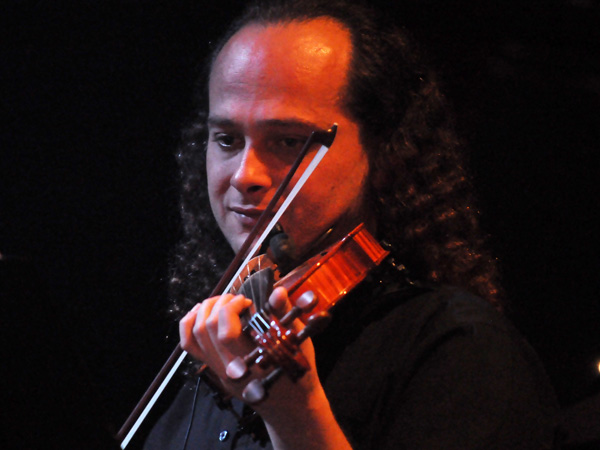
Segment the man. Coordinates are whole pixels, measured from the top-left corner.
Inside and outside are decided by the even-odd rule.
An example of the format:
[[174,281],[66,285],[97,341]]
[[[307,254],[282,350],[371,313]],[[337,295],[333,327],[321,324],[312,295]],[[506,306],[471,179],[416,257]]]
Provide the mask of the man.
[[[495,264],[484,249],[458,146],[434,79],[419,62],[404,35],[366,9],[343,2],[290,2],[251,6],[216,48],[208,70],[208,101],[188,131],[179,156],[183,179],[182,204],[185,237],[179,247],[172,283],[177,310],[186,313],[179,325],[182,347],[211,368],[225,391],[235,398],[232,411],[218,409],[205,386],[185,387],[148,439],[147,448],[276,448],[280,449],[409,448],[551,448],[555,403],[534,355],[490,304],[500,307]],[[376,238],[389,244],[393,255],[335,309],[333,323],[324,333],[301,347],[312,368],[295,384],[285,377],[276,382],[264,401],[250,408],[241,402],[243,388],[256,372],[238,381],[230,378],[232,362],[254,348],[242,330],[240,317],[252,301],[229,294],[204,300],[229,254],[224,247],[238,250],[274,193],[311,131],[328,129],[335,122],[339,128],[332,148],[280,222],[301,255],[309,250],[329,228],[338,239],[354,225],[362,222]],[[273,310],[280,316],[290,307],[285,289],[278,289],[268,298]],[[479,298],[445,284],[456,285],[488,300]],[[207,212],[207,199],[214,219]]]

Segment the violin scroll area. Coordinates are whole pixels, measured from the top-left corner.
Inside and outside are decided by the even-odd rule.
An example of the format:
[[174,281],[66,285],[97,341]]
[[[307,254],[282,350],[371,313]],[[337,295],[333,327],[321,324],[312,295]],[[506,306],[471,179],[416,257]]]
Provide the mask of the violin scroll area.
[[328,325],[330,317],[328,313],[322,312],[312,315],[302,329],[296,332],[292,328],[295,320],[308,313],[317,306],[318,300],[313,292],[308,291],[301,295],[295,305],[280,320],[272,316],[268,328],[259,333],[255,327],[248,330],[257,347],[243,358],[237,357],[228,364],[226,371],[228,378],[233,381],[240,381],[249,375],[251,367],[256,366],[263,370],[273,369],[263,377],[251,380],[243,391],[243,398],[249,404],[255,404],[261,402],[267,397],[269,388],[281,375],[285,374],[294,382],[305,374],[310,368],[308,362],[300,349],[300,345],[307,339],[321,332]]

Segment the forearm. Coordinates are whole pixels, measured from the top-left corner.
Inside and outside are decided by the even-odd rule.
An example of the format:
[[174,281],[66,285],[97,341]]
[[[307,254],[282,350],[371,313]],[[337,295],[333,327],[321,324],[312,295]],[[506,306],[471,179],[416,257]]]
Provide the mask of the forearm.
[[314,449],[325,450],[329,449],[338,450],[352,449],[349,443],[337,422],[322,389],[318,394],[314,395],[306,404],[298,405],[285,414],[271,414],[267,412],[262,415],[274,448],[278,450],[297,450]]

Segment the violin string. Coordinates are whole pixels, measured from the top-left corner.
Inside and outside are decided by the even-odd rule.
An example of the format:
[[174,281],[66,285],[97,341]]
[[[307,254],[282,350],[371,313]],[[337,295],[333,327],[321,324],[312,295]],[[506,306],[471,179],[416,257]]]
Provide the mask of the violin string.
[[[255,287],[254,279],[252,278],[254,274],[250,274],[248,281],[251,299],[256,307],[256,297],[255,290],[254,285]],[[254,324],[254,318],[255,314],[253,313],[252,312],[249,322],[254,330],[256,331],[256,328]],[[260,259],[258,259],[258,270],[260,270]]]
[[269,328],[269,324],[267,320],[260,314],[257,314],[257,321],[259,328],[262,323],[263,329],[262,333],[263,333]]

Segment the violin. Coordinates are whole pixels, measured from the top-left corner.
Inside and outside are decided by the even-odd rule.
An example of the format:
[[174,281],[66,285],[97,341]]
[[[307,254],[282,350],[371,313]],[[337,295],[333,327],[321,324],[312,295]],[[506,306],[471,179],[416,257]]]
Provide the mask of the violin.
[[[227,366],[227,377],[236,380],[245,377],[252,365],[256,364],[264,370],[274,368],[267,376],[250,382],[243,391],[243,397],[247,404],[256,404],[266,397],[268,388],[284,373],[295,382],[309,369],[308,363],[299,349],[300,343],[324,330],[330,320],[330,310],[349,292],[361,282],[372,269],[381,263],[388,254],[365,228],[364,224],[360,224],[337,243],[314,256],[283,277],[276,266],[266,255],[259,256],[247,266],[234,285],[232,293],[241,294],[253,300],[250,315],[246,320],[245,330],[257,347],[243,358],[238,358]],[[280,320],[270,314],[266,300],[271,290],[270,285],[274,288],[281,286],[286,287],[292,307]],[[305,326],[296,333],[290,326],[298,318]]]
[[[290,170],[211,295],[227,292],[243,294],[254,302],[247,316],[242,318],[245,332],[257,347],[245,357],[234,360],[227,368],[227,376],[235,381],[246,377],[253,364],[270,371],[264,378],[250,381],[242,394],[248,404],[256,404],[266,397],[269,388],[283,373],[295,381],[309,369],[308,363],[299,348],[300,344],[308,338],[315,335],[326,326],[330,318],[329,310],[351,290],[365,278],[369,271],[381,263],[388,253],[365,228],[364,224],[359,225],[339,241],[288,272],[286,264],[271,256],[279,250],[252,259],[283,213],[333,142],[337,129],[335,124],[326,132],[312,132]],[[122,449],[126,447],[142,422],[186,356],[186,352],[178,345],[119,431],[116,436]],[[322,146],[267,226],[264,225],[313,142],[320,142]],[[286,287],[292,306],[291,310],[279,319],[269,312],[266,300],[270,291],[279,286]],[[197,373],[212,388],[218,390],[218,382],[205,364]],[[305,325],[298,333],[291,326],[297,318]],[[249,251],[250,246],[256,241],[254,247]]]

